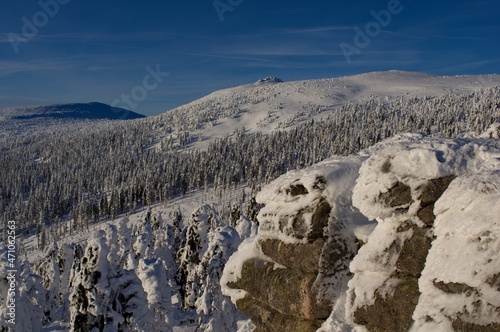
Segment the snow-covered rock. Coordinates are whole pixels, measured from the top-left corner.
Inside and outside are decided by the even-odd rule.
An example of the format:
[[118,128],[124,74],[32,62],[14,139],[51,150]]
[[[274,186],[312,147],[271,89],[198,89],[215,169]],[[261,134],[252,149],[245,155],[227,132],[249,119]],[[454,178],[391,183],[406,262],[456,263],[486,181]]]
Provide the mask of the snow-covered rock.
[[370,330],[452,331],[459,329],[481,331],[491,330],[488,323],[498,329],[500,321],[500,293],[495,284],[500,271],[500,263],[496,257],[500,246],[499,218],[500,144],[499,140],[469,139],[432,139],[417,135],[401,135],[383,142],[370,149],[371,157],[362,165],[353,196],[354,205],[366,216],[379,221],[377,226],[350,265],[353,275],[347,295],[347,317],[350,322],[365,326]]
[[256,82],[257,84],[270,83],[281,83],[284,81],[279,78],[274,76],[269,76],[271,77],[265,77],[267,78],[260,79]]
[[[269,331],[365,331],[497,331],[500,327],[500,263],[498,256],[500,245],[500,142],[496,139],[448,139],[430,138],[420,134],[405,134],[386,140],[355,156],[334,158],[304,170],[290,172],[268,185],[256,198],[265,206],[258,215],[260,227],[257,235],[246,240],[229,260],[222,279],[222,289],[255,324],[258,329]],[[331,314],[326,320],[325,311]]]
[[313,331],[320,327],[323,321],[329,316],[332,309],[332,302],[343,298],[339,291],[346,288],[348,277],[348,265],[358,247],[357,233],[365,235],[371,231],[370,222],[353,207],[351,202],[352,190],[361,164],[365,157],[354,156],[343,158],[333,158],[305,170],[289,172],[264,188],[257,196],[257,201],[264,205],[258,216],[260,226],[258,235],[245,241],[226,266],[222,282],[223,292],[231,297],[241,310],[251,318],[258,328],[267,331]]

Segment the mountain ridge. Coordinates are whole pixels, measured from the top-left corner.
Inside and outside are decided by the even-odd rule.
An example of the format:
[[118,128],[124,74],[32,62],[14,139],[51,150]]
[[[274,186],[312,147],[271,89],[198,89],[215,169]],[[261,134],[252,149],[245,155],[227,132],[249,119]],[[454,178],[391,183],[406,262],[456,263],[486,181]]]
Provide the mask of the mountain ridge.
[[[38,118],[63,118],[86,119],[129,119],[144,118],[144,115],[121,108],[112,106],[98,102],[90,102],[88,103],[68,103],[60,104],[40,105],[18,106],[0,108],[0,120],[5,120],[9,119],[20,120]],[[20,113],[22,115],[14,115]]]
[[[247,132],[257,132],[268,133],[278,129],[285,129],[312,119],[320,120],[340,107],[351,102],[358,102],[372,98],[401,97],[414,98],[437,97],[451,93],[456,94],[468,93],[484,88],[500,85],[500,75],[444,76],[440,76],[423,73],[392,70],[391,71],[373,72],[343,77],[260,84],[252,83],[215,91],[201,98],[158,115],[163,122],[176,125],[175,130],[188,131],[194,136],[202,138],[221,138],[235,131],[243,129]],[[197,146],[204,146],[204,142],[199,142]]]
[[96,102],[88,103],[77,103],[23,106],[5,107],[0,109],[0,139],[15,136],[29,134],[36,132],[57,129],[60,125],[74,126],[75,124],[93,121],[109,120],[110,121],[140,119],[145,117],[144,115],[130,111],[126,109],[115,107],[102,103]]

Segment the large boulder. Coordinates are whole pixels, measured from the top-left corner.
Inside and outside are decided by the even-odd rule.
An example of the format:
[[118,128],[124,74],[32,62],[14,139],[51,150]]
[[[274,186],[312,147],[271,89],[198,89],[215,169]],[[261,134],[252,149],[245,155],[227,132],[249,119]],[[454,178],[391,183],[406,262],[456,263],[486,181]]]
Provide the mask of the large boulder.
[[[371,331],[429,331],[445,330],[491,331],[498,327],[500,320],[500,293],[488,284],[500,270],[500,260],[496,260],[493,247],[500,248],[500,230],[498,225],[500,189],[500,164],[497,159],[499,148],[498,142],[491,140],[460,140],[424,138],[420,135],[403,135],[389,140],[374,147],[371,152],[371,157],[362,165],[353,196],[354,205],[369,218],[377,219],[379,223],[349,267],[355,276],[350,280],[347,296],[347,318],[354,326],[361,325]],[[482,185],[483,181],[492,182],[488,186]],[[480,248],[480,242],[487,243]]]
[[346,220],[357,220],[359,228],[365,226],[368,222],[357,210],[352,208],[351,197],[354,184],[363,156],[362,157],[336,158],[302,171],[291,172],[275,181],[265,188],[257,197],[258,202],[264,205],[258,216],[260,227],[258,236],[239,249],[238,253],[232,257],[226,266],[223,284],[226,294],[231,295],[240,310],[252,319],[258,331],[316,331],[331,314],[336,295],[330,292],[331,288],[341,289],[346,286],[348,278],[348,265],[357,250],[358,245],[354,232],[355,227],[348,228]]
[[[388,258],[392,260],[393,270],[384,284],[377,289],[374,304],[362,306],[354,311],[354,323],[366,326],[369,331],[407,331],[413,323],[412,315],[417,305],[420,294],[418,282],[425,265],[426,260],[433,238],[432,228],[435,218],[432,210],[425,212],[424,225],[419,225],[413,221],[408,213],[409,208],[413,203],[411,187],[400,182],[384,193],[380,193],[381,202],[388,208],[394,208],[405,212],[395,221],[393,233],[393,240],[386,249]],[[432,206],[438,200],[454,177],[450,176],[442,178],[428,180],[425,184],[416,190],[422,192],[416,195],[425,199],[420,199],[421,208],[417,212],[418,218],[427,207]],[[391,288],[388,292],[386,287]]]

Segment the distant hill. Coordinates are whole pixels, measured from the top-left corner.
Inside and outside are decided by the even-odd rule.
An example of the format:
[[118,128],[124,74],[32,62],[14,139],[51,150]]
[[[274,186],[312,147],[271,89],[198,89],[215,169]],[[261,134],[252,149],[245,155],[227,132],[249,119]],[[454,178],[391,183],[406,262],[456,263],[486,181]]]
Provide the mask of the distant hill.
[[0,108],[0,138],[54,128],[54,126],[69,125],[91,121],[108,120],[128,120],[144,118],[144,115],[130,111],[126,109],[115,107],[106,104],[95,102],[89,103],[75,103],[65,104],[43,105],[24,106]]
[[114,107],[106,104],[95,102],[89,103],[77,103],[65,104],[45,105],[12,107],[0,109],[0,117],[7,119],[21,120],[38,118],[71,119],[97,119],[120,120],[126,120],[142,118],[146,116],[122,108]]

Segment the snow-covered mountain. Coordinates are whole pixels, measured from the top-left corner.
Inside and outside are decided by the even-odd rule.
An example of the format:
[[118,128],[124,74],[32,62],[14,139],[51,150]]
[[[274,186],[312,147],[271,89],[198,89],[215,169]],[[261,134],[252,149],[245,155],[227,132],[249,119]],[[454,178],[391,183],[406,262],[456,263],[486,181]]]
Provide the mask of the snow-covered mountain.
[[[465,328],[499,322],[496,300],[480,295],[498,286],[498,261],[487,257],[499,244],[495,208],[487,209],[491,220],[484,219],[480,202],[492,205],[497,197],[500,107],[499,75],[448,77],[393,71],[333,79],[286,82],[272,76],[247,85],[223,90],[163,114],[134,121],[79,121],[70,123],[58,118],[50,131],[27,132],[13,140],[0,141],[0,213],[5,226],[15,223],[19,237],[19,277],[18,327],[23,331],[177,331],[250,332],[254,326],[237,309],[237,305],[264,331],[317,331],[349,331],[354,325],[374,326],[378,317],[387,316],[379,330],[390,331],[386,326],[407,326],[413,313],[424,331],[429,325],[426,316]],[[437,268],[446,258],[432,249],[414,256],[415,249],[431,242],[434,231],[436,247],[450,239],[473,244],[466,249],[478,258],[470,262],[487,262],[489,267],[479,277],[435,279]],[[7,247],[0,247],[0,326],[8,327],[6,302],[10,301]],[[394,299],[390,315],[384,315],[385,300],[396,288],[397,295],[411,276],[411,307]],[[442,298],[447,305],[427,307],[415,299],[415,274],[425,271],[425,301]],[[433,217],[462,221],[449,229],[430,225]],[[461,295],[469,313],[450,305],[456,295]],[[460,199],[463,208],[475,207],[465,214],[449,205]],[[436,265],[423,271],[421,263],[429,256]],[[477,215],[483,219],[467,234],[469,224]],[[224,288],[219,283],[228,260]],[[476,301],[486,301],[486,307],[474,308]],[[391,139],[394,135],[411,132],[426,133],[399,136]],[[463,188],[470,191],[466,197],[458,197]],[[438,197],[447,186],[454,190]],[[8,121],[37,121],[41,118],[12,120]],[[456,256],[452,268],[461,268]],[[487,199],[470,202],[484,194]],[[475,236],[483,237],[477,248]]]
[[107,120],[126,120],[143,118],[146,116],[122,108],[114,107],[106,104],[95,102],[89,103],[81,103],[42,105],[24,106],[0,108],[0,136],[31,133],[53,127],[64,125],[69,126],[86,121]]
[[345,77],[287,82],[275,77],[264,78],[258,82],[217,91],[197,100],[167,112],[160,116],[162,120],[180,131],[189,131],[192,136],[199,138],[196,146],[202,146],[212,139],[221,138],[243,128],[248,132],[259,132],[268,133],[276,130],[288,128],[312,119],[319,120],[329,115],[340,107],[349,103],[364,101],[371,98],[402,97],[409,99],[413,97],[434,97],[452,93],[456,94],[469,93],[484,88],[500,85],[500,75],[456,76],[437,76],[421,73],[396,71],[377,72]]

